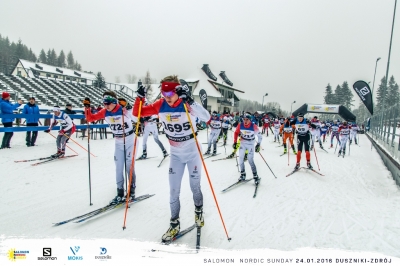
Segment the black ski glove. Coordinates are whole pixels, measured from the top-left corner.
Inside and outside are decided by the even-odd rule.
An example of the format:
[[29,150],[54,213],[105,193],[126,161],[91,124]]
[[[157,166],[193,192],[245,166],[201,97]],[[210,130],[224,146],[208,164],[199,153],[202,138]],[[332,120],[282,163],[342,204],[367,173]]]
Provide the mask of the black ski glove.
[[260,152],[260,145],[258,142],[255,147],[255,150],[256,152]]
[[145,98],[147,90],[145,86],[141,85],[140,86],[136,92],[137,96],[141,98]]
[[239,146],[238,143],[234,142],[236,143],[233,143],[232,147],[234,147],[232,148],[236,150]]
[[44,132],[49,133],[50,131],[50,129],[46,129],[45,131],[44,129]]
[[194,99],[189,95],[189,87],[186,85],[180,85],[175,88],[176,90],[177,95],[185,102],[186,102],[190,105],[194,103]]

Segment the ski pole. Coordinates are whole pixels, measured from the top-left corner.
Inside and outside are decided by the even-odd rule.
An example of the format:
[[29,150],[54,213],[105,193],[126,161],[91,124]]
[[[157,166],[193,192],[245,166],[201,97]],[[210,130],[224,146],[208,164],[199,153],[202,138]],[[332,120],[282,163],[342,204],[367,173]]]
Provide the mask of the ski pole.
[[[76,154],[78,154],[78,153],[67,145],[65,146],[68,148]],[[53,138],[57,139],[54,135],[49,132],[49,133]]]
[[125,125],[124,118],[124,114],[122,114],[122,122],[123,134],[123,138],[124,154],[124,168],[125,172],[124,173],[125,183],[125,187],[126,191],[128,187],[127,185],[127,181],[126,172],[127,172],[126,165],[126,150],[125,133],[124,127]]
[[261,157],[264,161],[270,170],[271,172],[275,177],[276,178],[277,178],[273,172],[264,158],[260,152],[258,152]]
[[[129,176],[129,187],[127,190],[127,199],[129,199],[130,195],[130,190],[132,182],[132,175],[135,164],[136,157],[135,159],[136,151],[136,147],[138,135],[138,131],[140,122],[142,105],[142,99],[140,98],[139,104],[139,108],[136,127],[135,132],[135,136],[133,152],[132,159]],[[124,217],[123,230],[126,229],[126,219],[128,207],[129,200],[126,200],[126,203]]]
[[287,141],[288,145],[287,143],[288,149],[287,148],[288,158],[288,167],[290,163],[290,158],[289,153],[291,152],[289,152],[291,147],[290,142],[291,141]]
[[77,142],[70,137],[65,134],[62,135],[64,136],[71,140],[79,146],[86,151],[88,151],[90,155],[91,154],[93,157],[97,157],[95,155],[91,153],[86,149]]
[[349,142],[349,156],[350,154],[351,146]]
[[192,131],[199,154],[200,158],[201,158],[204,169],[210,186],[216,205],[222,222],[228,241],[232,240],[231,239],[228,234],[222,215],[220,210],[218,202],[216,198],[212,184],[203,158],[202,153],[199,146],[196,135],[193,128],[192,122],[187,109],[186,104],[185,102],[183,105],[185,109],[186,114]]
[[313,148],[316,160],[317,162],[319,172],[320,170],[320,169],[317,157],[316,152],[315,146],[314,148]]
[[90,122],[87,122],[88,139],[88,164],[89,180],[89,190],[90,202],[90,206],[92,206],[93,205],[91,201],[91,171],[90,154]]

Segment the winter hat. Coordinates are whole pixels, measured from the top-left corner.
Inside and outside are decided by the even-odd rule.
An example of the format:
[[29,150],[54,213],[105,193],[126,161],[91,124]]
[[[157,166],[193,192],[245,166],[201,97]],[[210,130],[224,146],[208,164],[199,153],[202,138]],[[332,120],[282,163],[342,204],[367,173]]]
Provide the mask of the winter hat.
[[3,100],[4,99],[9,97],[11,95],[7,92],[3,92],[2,95]]
[[161,85],[161,91],[166,92],[171,92],[171,91],[175,92],[175,88],[181,84],[174,82],[162,82]]

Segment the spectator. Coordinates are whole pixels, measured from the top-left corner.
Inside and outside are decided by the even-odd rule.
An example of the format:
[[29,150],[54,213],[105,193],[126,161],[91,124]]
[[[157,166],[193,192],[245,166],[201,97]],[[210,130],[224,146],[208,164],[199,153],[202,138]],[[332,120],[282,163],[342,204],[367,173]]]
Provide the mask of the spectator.
[[[13,114],[13,111],[19,107],[22,103],[22,101],[18,99],[18,103],[12,104],[10,102],[10,95],[7,91],[2,93],[2,98],[0,101],[0,113],[3,114]],[[0,149],[8,148],[12,148],[10,146],[10,142],[13,135],[13,132],[5,132],[2,141],[2,145],[1,143]],[[14,119],[12,118],[2,118],[2,122],[4,127],[12,127]]]
[[[33,114],[37,115],[40,114],[39,109],[35,102],[35,99],[36,98],[32,97],[29,99],[29,103],[24,106],[23,110],[23,114],[28,114],[32,115]],[[37,140],[38,131],[27,131],[26,134],[26,143],[27,147],[34,146],[35,146],[36,138]],[[37,127],[39,121],[39,117],[30,117],[26,118],[26,126]]]
[[97,112],[97,110],[92,104],[91,109],[92,110],[90,110],[92,114],[98,113]]
[[97,109],[96,109],[98,113],[102,108],[102,106],[100,105],[98,105]]
[[66,103],[66,109],[63,111],[67,114],[76,114],[76,112],[72,110],[72,104],[68,103],[67,105]]

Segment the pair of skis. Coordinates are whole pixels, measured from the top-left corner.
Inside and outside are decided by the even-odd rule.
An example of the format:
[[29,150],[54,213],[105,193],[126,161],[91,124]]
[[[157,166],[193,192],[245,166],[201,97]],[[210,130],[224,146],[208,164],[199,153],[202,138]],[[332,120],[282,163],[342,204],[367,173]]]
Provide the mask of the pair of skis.
[[[254,178],[252,178],[250,179],[240,180],[229,186],[221,191],[221,192],[225,192],[240,185],[244,184],[252,180],[254,180]],[[257,194],[259,183],[259,182],[255,184],[255,190],[253,196],[253,198],[255,198]]]
[[317,171],[313,169],[305,167],[299,167],[299,168],[294,170],[285,176],[287,177],[295,173],[301,169],[304,169],[313,171],[313,172],[322,176],[324,176],[324,175]]
[[35,166],[42,164],[56,160],[68,158],[78,156],[76,155],[66,155],[68,156],[58,157],[50,157],[52,156],[39,158],[34,159],[22,160],[18,160],[14,161],[15,163],[24,162],[39,161],[41,162],[34,163],[30,165]]
[[[79,216],[74,217],[70,219],[59,222],[53,224],[53,226],[58,226],[71,222],[80,223],[88,220],[97,216],[105,213],[114,209],[116,209],[125,205],[127,203],[125,202],[121,202],[117,204],[109,204],[103,207],[87,213]],[[142,201],[155,195],[156,194],[146,194],[135,198],[134,200],[129,202],[129,205]]]
[[[216,153],[218,154],[212,154],[203,158],[204,160],[209,158],[214,157],[220,154],[221,153]],[[207,155],[209,154],[205,154],[203,155]]]

